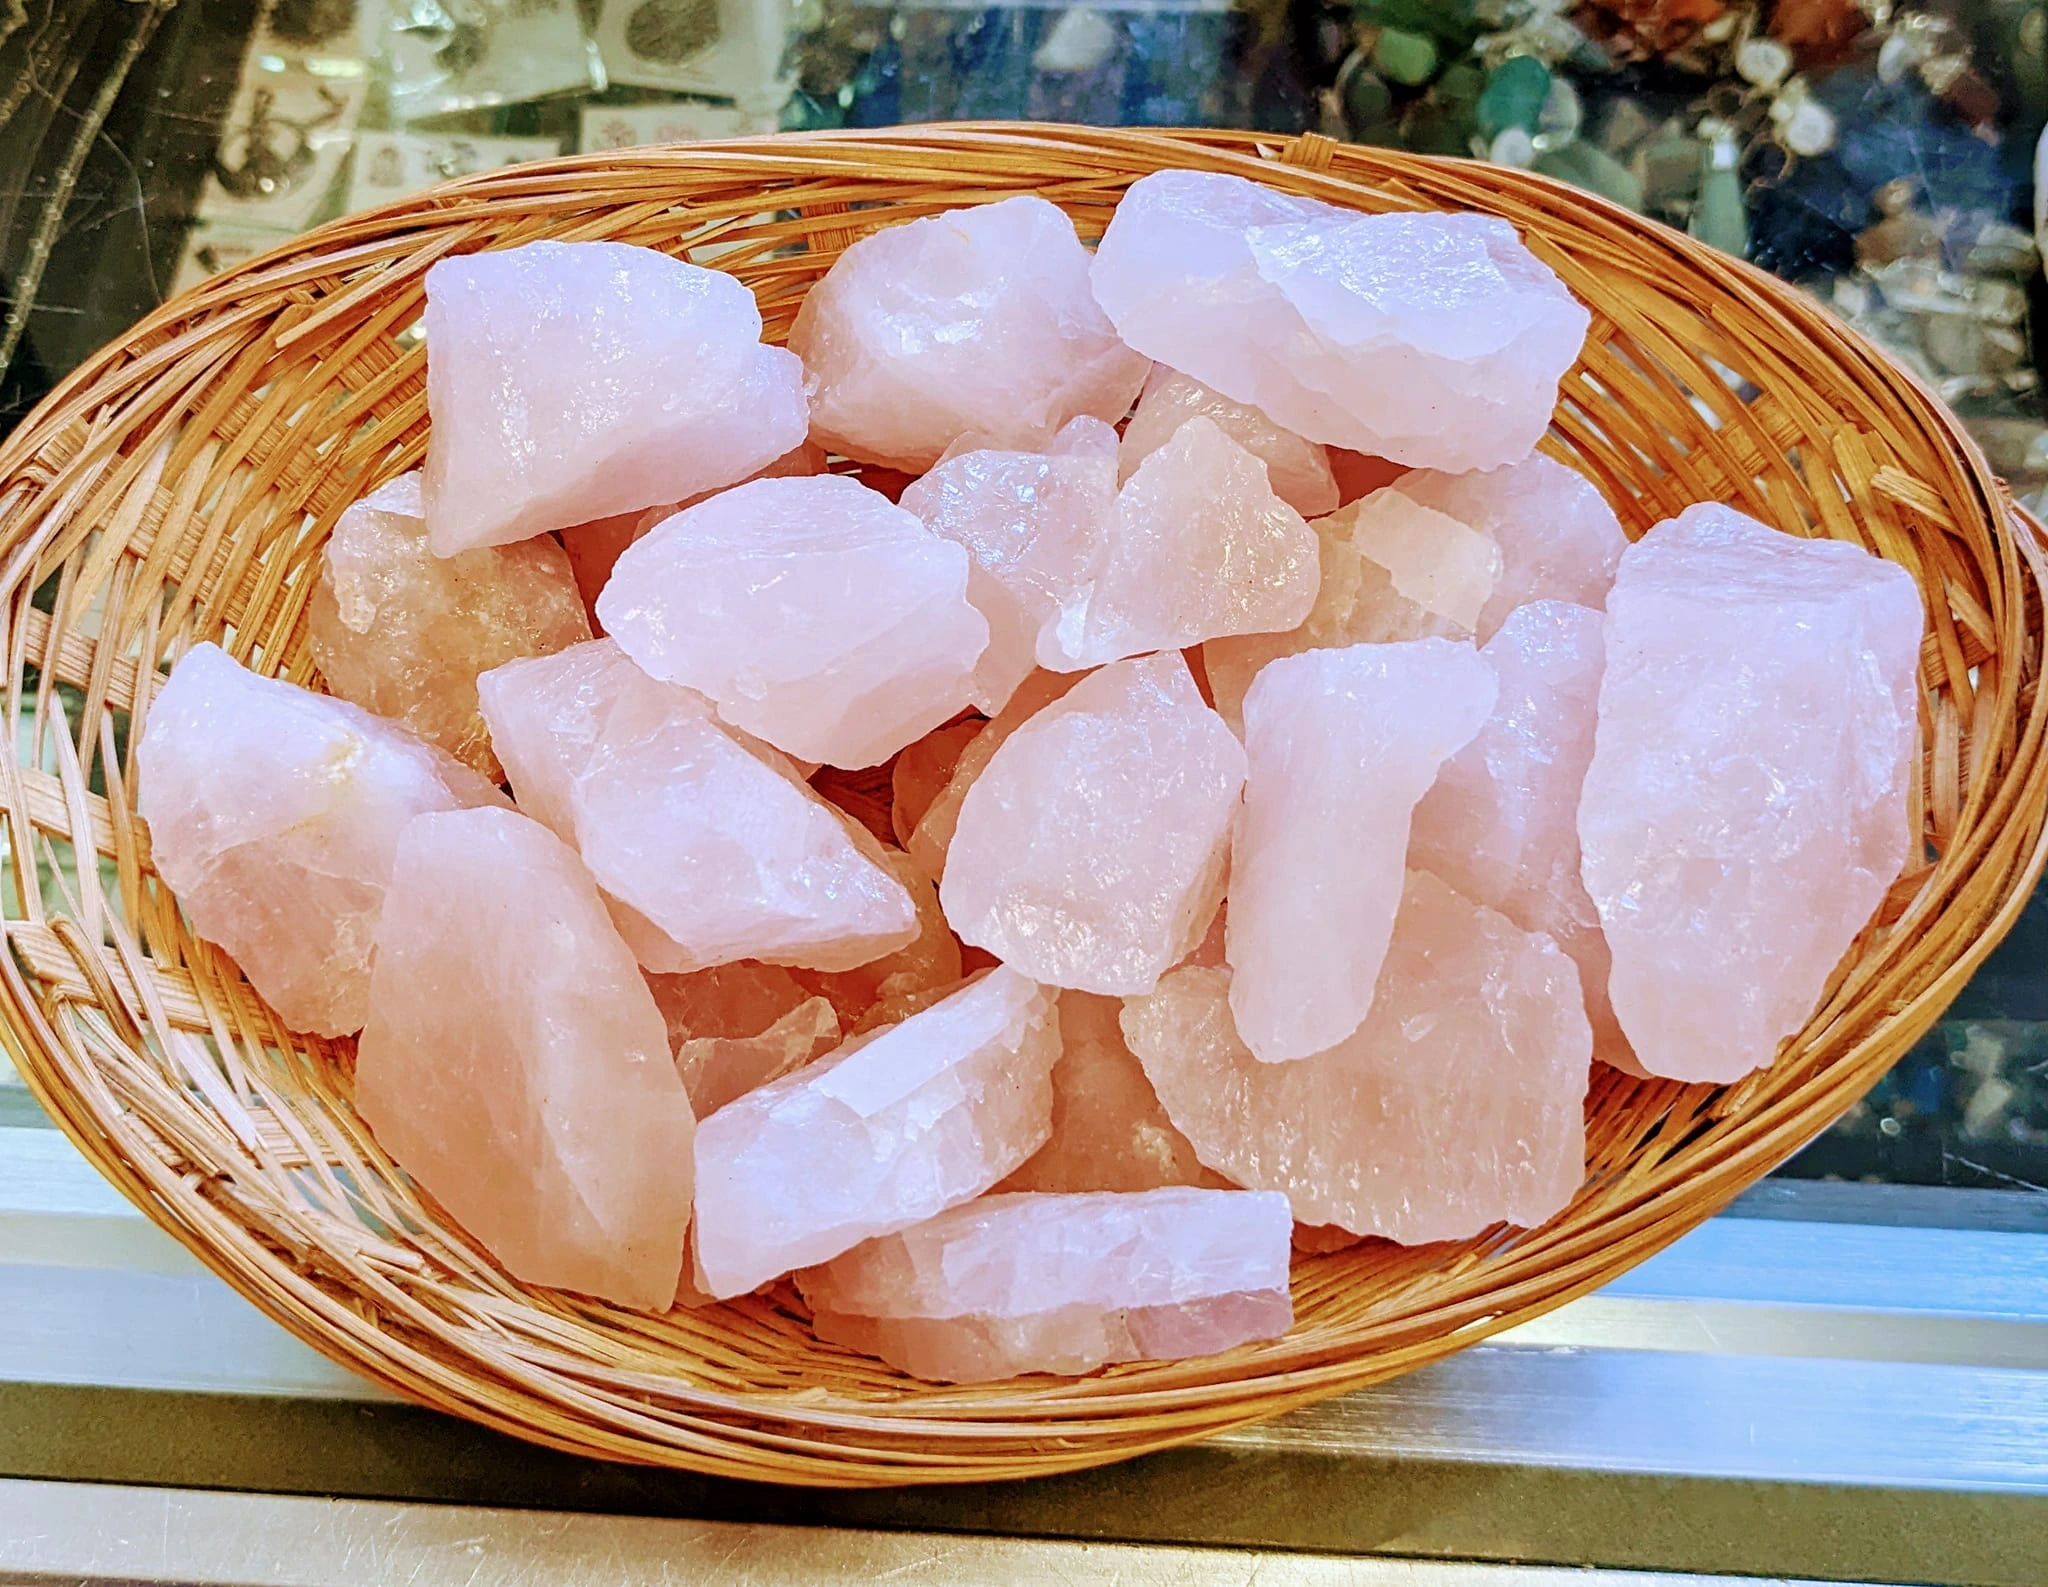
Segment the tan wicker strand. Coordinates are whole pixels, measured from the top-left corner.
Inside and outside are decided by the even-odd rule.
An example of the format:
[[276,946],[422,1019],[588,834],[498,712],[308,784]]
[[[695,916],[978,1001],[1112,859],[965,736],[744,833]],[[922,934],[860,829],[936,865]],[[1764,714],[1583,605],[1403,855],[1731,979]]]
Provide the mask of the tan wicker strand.
[[[609,154],[485,174],[321,229],[171,302],[67,379],[0,448],[0,604],[13,705],[30,717],[1,776],[8,954],[0,957],[0,1034],[40,1100],[106,1176],[233,1286],[328,1355],[414,1399],[571,1452],[754,1478],[843,1485],[1009,1478],[1081,1467],[1220,1431],[1416,1367],[1600,1285],[1694,1226],[1845,1111],[1930,1025],[2014,919],[2048,859],[2048,704],[2040,695],[2048,548],[1935,397],[1795,290],[1670,231],[1533,175],[1302,139],[990,125],[767,139]],[[550,237],[628,240],[727,268],[754,289],[773,337],[840,249],[880,225],[1027,191],[1060,203],[1092,239],[1131,180],[1173,164],[1235,173],[1358,209],[1473,208],[1509,218],[1594,311],[1594,334],[1563,390],[1548,449],[1595,480],[1634,534],[1694,499],[1726,499],[1796,532],[1846,538],[1899,561],[1919,580],[1933,617],[1922,655],[1923,764],[1912,807],[1928,846],[1772,1069],[1721,1090],[1598,1073],[1588,1099],[1588,1182],[1571,1207],[1547,1226],[1410,1251],[1375,1241],[1296,1261],[1297,1327],[1284,1339],[1214,1358],[974,1387],[930,1387],[814,1339],[787,1285],[728,1306],[649,1317],[514,1283],[402,1176],[352,1113],[351,1044],[290,1037],[221,956],[193,938],[158,880],[133,809],[136,729],[168,665],[194,641],[214,638],[266,672],[310,680],[301,617],[321,539],[346,501],[418,460],[425,446],[424,357],[413,338],[427,265],[447,254]]]

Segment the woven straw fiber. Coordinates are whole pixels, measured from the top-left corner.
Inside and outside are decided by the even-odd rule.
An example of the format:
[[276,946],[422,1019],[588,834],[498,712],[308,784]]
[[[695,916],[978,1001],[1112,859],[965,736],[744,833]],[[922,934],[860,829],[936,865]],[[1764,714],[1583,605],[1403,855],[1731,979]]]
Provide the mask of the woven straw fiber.
[[[13,1058],[66,1133],[126,1194],[267,1314],[338,1361],[416,1400],[570,1451],[753,1478],[842,1486],[1000,1478],[1070,1469],[1188,1440],[1409,1370],[1595,1287],[1700,1222],[1835,1119],[1922,1034],[2016,916],[2043,864],[2042,531],[2012,505],[1954,419],[1911,378],[1795,291],[1675,233],[1533,175],[1301,139],[971,125],[627,151],[483,175],[326,227],[167,305],[65,382],[0,449],[0,621],[19,750],[0,777],[8,875],[0,1013]],[[1910,569],[1932,613],[1920,673],[1923,762],[1914,808],[1927,848],[1773,1068],[1729,1089],[1639,1081],[1595,1067],[1585,1189],[1549,1226],[1413,1250],[1377,1242],[1296,1261],[1297,1326],[1285,1339],[1206,1359],[967,1388],[935,1388],[814,1340],[788,1292],[659,1317],[515,1284],[397,1171],[351,1110],[352,1043],[292,1036],[182,921],[134,817],[133,744],[170,662],[205,638],[265,672],[312,683],[303,618],[322,542],[343,506],[421,459],[427,432],[419,320],[426,267],[449,254],[549,237],[637,242],[731,270],[757,292],[772,338],[785,333],[803,293],[850,240],[880,225],[1028,191],[1063,205],[1092,239],[1131,180],[1175,164],[1235,173],[1358,209],[1470,208],[1506,216],[1594,311],[1585,357],[1566,380],[1548,448],[1597,482],[1634,535],[1693,501],[1725,500],[1789,531],[1859,542]]]

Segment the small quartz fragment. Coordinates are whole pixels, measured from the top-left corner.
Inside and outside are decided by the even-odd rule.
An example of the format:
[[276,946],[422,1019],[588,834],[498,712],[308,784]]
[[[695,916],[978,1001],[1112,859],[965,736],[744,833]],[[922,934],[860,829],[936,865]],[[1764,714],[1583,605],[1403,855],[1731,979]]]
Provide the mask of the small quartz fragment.
[[873,766],[958,713],[969,702],[976,667],[989,638],[988,624],[967,599],[969,558],[962,548],[929,532],[915,515],[843,475],[760,480],[722,493],[670,518],[623,553],[598,604],[599,620],[631,658],[652,676],[710,696],[724,720],[801,759],[845,767]]
[[1222,720],[1203,703],[1181,655],[1168,652],[1114,664],[1093,673],[1010,735],[967,789],[945,865],[940,898],[959,937],[1047,984],[1115,995],[1142,993],[1201,940],[1221,897],[1230,821],[1245,774],[1245,753]]
[[1113,424],[1126,415],[1150,364],[1121,343],[1090,291],[1089,258],[1066,214],[1042,198],[1021,196],[885,228],[849,246],[805,296],[788,340],[809,371],[814,435],[833,452],[922,474],[961,436],[991,448],[1036,448],[1082,414]]
[[801,363],[785,350],[761,345],[761,319],[753,295],[734,277],[628,244],[544,241],[441,259],[427,271],[428,408],[431,424],[423,490],[431,548],[442,556],[679,500],[744,478],[804,442],[808,421]]
[[1789,536],[1721,505],[1701,504],[1658,526],[1623,554],[1608,606],[1596,742],[1578,811],[1583,873],[1612,953],[1612,1007],[1640,1065],[1652,1075],[1726,1083],[1771,1062],[1780,1042],[1808,1020],[1834,970],[1908,861],[1909,783],[1916,770],[1917,670],[1925,616],[1915,580],[1902,568],[1843,541]]
[[1285,1192],[1297,1220],[1415,1244],[1471,1237],[1499,1222],[1534,1227],[1565,1207],[1584,1178],[1583,1103],[1589,1079],[1591,1038],[1573,964],[1548,937],[1525,932],[1423,872],[1411,872],[1369,1016],[1359,1031],[1324,1053],[1292,1063],[1263,1064],[1242,1044],[1232,1022],[1227,968],[1177,968],[1152,995],[1127,1002],[1121,1023],[1165,1109],[1208,1166],[1245,1188]]
[[1046,1140],[1051,1114],[1051,1071],[1060,1047],[1054,995],[1011,970],[1000,966],[902,1023],[856,1038],[796,1072],[741,1097],[703,1121],[697,1140],[696,1251],[703,1288],[720,1299],[744,1293],[794,1268],[828,1261],[862,1241],[910,1227],[982,1193],[1025,1161]]
[[855,968],[835,973],[800,969],[795,977],[808,991],[829,1000],[846,1035],[856,1035],[884,1024],[895,1024],[930,1005],[957,985],[964,975],[960,943],[951,930],[940,907],[935,883],[903,852],[882,847],[878,854],[884,867],[908,893],[915,905],[918,936],[907,946]]
[[521,1281],[576,1290],[638,1309],[667,1309],[675,1295],[691,1205],[693,1116],[666,1041],[663,1019],[591,881],[571,850],[539,824],[508,810],[476,809],[420,815],[401,834],[377,939],[378,949],[356,1066],[356,1104],[361,1116],[399,1165]]
[[917,826],[951,782],[966,749],[989,723],[971,715],[932,732],[903,749],[891,765],[891,828],[897,843],[908,852]]
[[697,1117],[701,1118],[748,1091],[788,1073],[839,1044],[841,1033],[838,1018],[828,1001],[810,995],[787,968],[743,961],[686,974],[650,974],[645,977],[666,1022],[668,1039]]
[[1494,467],[1527,457],[1548,427],[1560,380],[1580,353],[1591,315],[1502,219],[1467,213],[1359,214],[1227,175],[1176,169],[1146,175],[1126,190],[1098,250],[1092,271],[1096,296],[1126,342],[1305,438],[1416,466],[1456,470]]
[[486,547],[442,559],[428,552],[418,472],[402,475],[344,511],[324,549],[321,573],[308,609],[308,645],[332,694],[400,723],[494,782],[502,776],[476,703],[476,674],[519,657],[548,654],[592,637],[563,548],[544,538],[504,547]]
[[645,977],[667,1024],[671,1049],[696,1038],[756,1035],[800,1007],[811,995],[788,968],[743,961],[685,974],[650,974]]
[[1345,448],[1331,447],[1327,450],[1341,505],[1348,505],[1396,481],[1409,472],[1407,466]]
[[967,791],[986,768],[995,751],[1023,724],[1071,690],[1083,675],[1042,671],[1031,673],[1018,688],[1007,706],[964,745],[948,780],[920,814],[906,848],[923,873],[936,881],[942,880],[945,861]]
[[1447,759],[1472,740],[1493,707],[1497,687],[1493,672],[1468,643],[1429,640],[1318,650],[1279,659],[1260,672],[1244,702],[1246,780],[1232,848],[1226,937],[1232,1011],[1245,1046],[1266,1063],[1308,1059],[1350,1037],[1367,1017],[1401,903],[1412,813]]
[[333,1037],[358,1030],[365,1019],[375,929],[401,831],[419,813],[506,803],[501,794],[467,767],[393,723],[348,703],[249,672],[211,642],[188,649],[151,702],[139,750],[138,812],[149,825],[154,863],[200,937],[224,947],[289,1028]]
[[1188,418],[1207,416],[1237,443],[1266,463],[1271,490],[1306,520],[1335,511],[1340,499],[1327,448],[1279,427],[1256,408],[1237,403],[1164,364],[1155,365],[1122,437],[1118,456],[1120,478],[1127,481],[1143,460],[1169,441]]
[[1110,1362],[1173,1359],[1213,1354],[1248,1341],[1278,1337],[1291,1325],[1289,1214],[1284,1196],[1236,1191],[1172,1188],[1129,1193],[992,1195],[955,1208],[911,1229],[867,1242],[796,1277],[821,1338],[871,1353],[916,1376],[942,1382],[988,1381],[1033,1372],[1084,1374]]

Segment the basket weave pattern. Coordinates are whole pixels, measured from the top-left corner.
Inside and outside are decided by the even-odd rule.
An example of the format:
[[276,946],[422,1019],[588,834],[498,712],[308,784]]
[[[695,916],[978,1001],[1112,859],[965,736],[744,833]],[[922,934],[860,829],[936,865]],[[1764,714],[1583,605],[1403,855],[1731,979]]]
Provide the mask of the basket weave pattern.
[[[2043,540],[1937,400],[1815,305],[1750,268],[1541,177],[1303,140],[994,126],[759,140],[588,157],[482,176],[325,228],[169,304],[67,381],[0,449],[0,612],[19,747],[0,779],[7,843],[0,1019],[13,1057],[60,1125],[124,1192],[263,1310],[337,1360],[417,1400],[575,1452],[787,1481],[856,1485],[1010,1477],[1078,1467],[1190,1439],[1411,1369],[1586,1291],[1675,1239],[1835,1119],[1926,1030],[2022,906],[2044,862]],[[1729,1089],[1637,1081],[1599,1067],[1587,1105],[1590,1177],[1573,1206],[1544,1228],[1413,1250],[1376,1243],[1296,1261],[1294,1332],[1211,1359],[969,1388],[936,1388],[814,1340],[787,1292],[653,1318],[513,1282],[394,1168],[351,1109],[353,1044],[287,1034],[221,954],[193,938],[154,871],[133,803],[133,744],[169,661],[203,638],[268,673],[312,683],[303,620],[322,542],[345,505],[421,459],[426,441],[422,277],[439,257],[545,237],[635,242],[731,270],[755,290],[774,340],[836,252],[874,226],[1029,191],[1060,203],[1092,239],[1131,180],[1170,164],[1230,171],[1358,209],[1470,208],[1506,216],[1594,311],[1585,357],[1566,380],[1548,448],[1596,481],[1633,535],[1694,501],[1724,500],[1786,529],[1858,542],[1907,566],[1929,600],[1915,810],[1929,858],[1904,877],[1808,1025],[1770,1070]]]

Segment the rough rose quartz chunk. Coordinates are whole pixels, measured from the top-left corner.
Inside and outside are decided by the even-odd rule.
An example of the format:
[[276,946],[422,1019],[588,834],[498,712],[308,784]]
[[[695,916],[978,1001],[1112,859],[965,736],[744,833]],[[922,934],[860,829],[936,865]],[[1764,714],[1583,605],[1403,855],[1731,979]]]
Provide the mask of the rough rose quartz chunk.
[[139,812],[149,825],[154,863],[200,936],[225,948],[288,1027],[334,1037],[358,1030],[365,1019],[374,933],[401,831],[416,814],[506,802],[498,791],[457,761],[395,725],[353,705],[251,673],[209,642],[187,650],[151,704],[139,749]]
[[1471,1237],[1498,1221],[1533,1227],[1563,1208],[1584,1174],[1583,1101],[1588,1084],[1591,1039],[1572,962],[1545,936],[1527,933],[1423,872],[1411,872],[1370,1015],[1359,1031],[1325,1053],[1294,1063],[1262,1064],[1245,1048],[1232,1025],[1228,969],[1187,966],[1167,976],[1153,995],[1126,1003],[1122,1025],[1168,1113],[1207,1165],[1246,1188],[1283,1191],[1299,1221],[1412,1244]]
[[997,1188],[1007,1191],[1135,1191],[1201,1183],[1205,1177],[1191,1145],[1169,1121],[1140,1065],[1122,1037],[1119,1000],[1076,990],[1058,995],[1062,1051],[1053,1073],[1052,1132],[1044,1147]]
[[1925,615],[1915,582],[1905,570],[1842,541],[1797,539],[1712,503],[1659,525],[1623,555],[1605,621],[1606,656],[1594,750],[1578,812],[1584,875],[1614,957],[1609,985],[1615,1013],[1643,1069],[1673,1079],[1727,1082],[1763,1065],[1813,1011],[1829,977],[1909,858],[1908,785],[1915,770],[1916,672]]
[[931,1005],[963,977],[961,946],[942,913],[935,885],[904,852],[880,847],[877,857],[885,870],[905,889],[915,907],[917,936],[909,945],[852,969],[838,972],[796,970],[796,978],[806,989],[828,1001],[846,1035],[858,1034],[882,1025],[896,1023]]
[[1226,933],[1232,1011],[1246,1047],[1267,1063],[1306,1059],[1351,1036],[1367,1017],[1400,905],[1412,814],[1446,760],[1472,740],[1493,707],[1497,685],[1493,672],[1468,643],[1429,640],[1312,651],[1273,662],[1259,674],[1244,702],[1247,779],[1232,848]]
[[1222,720],[1203,703],[1182,657],[1172,652],[1105,666],[1009,736],[967,790],[945,866],[940,899],[959,937],[1047,984],[1115,995],[1142,993],[1201,940],[1221,895],[1229,825],[1244,778],[1245,753]]
[[543,241],[440,260],[427,273],[428,404],[431,426],[423,490],[431,547],[444,556],[688,497],[744,478],[803,442],[808,422],[801,366],[795,355],[760,344],[761,320],[752,294],[732,276],[623,243]]
[[1175,1188],[1104,1194],[997,1194],[953,1209],[904,1232],[866,1242],[833,1261],[797,1274],[820,1337],[874,1354],[917,1377],[944,1382],[988,1381],[1033,1372],[1083,1374],[1110,1362],[1193,1357],[1284,1334],[1291,1323],[1289,1216],[1284,1196],[1236,1191]]
[[720,494],[669,519],[623,553],[598,604],[599,620],[631,658],[654,677],[696,689],[714,700],[723,719],[801,759],[848,767],[872,766],[958,713],[969,702],[976,667],[989,639],[988,623],[967,599],[969,558],[962,548],[927,531],[917,517],[849,478],[828,476],[760,480]]
[[1061,607],[1078,593],[1101,557],[1114,521],[1118,454],[1116,432],[1098,419],[1075,418],[1043,453],[976,449],[950,455],[903,492],[900,505],[916,514],[931,532],[964,547],[971,559],[967,596],[987,619],[991,637],[975,674],[974,700],[983,712],[998,713],[1037,664],[1041,633],[1056,621]]
[[747,961],[687,974],[646,976],[647,982],[666,1023],[668,1038],[696,1116],[700,1119],[753,1088],[789,1073],[838,1044],[841,1032],[831,1003],[809,994],[788,969]]
[[1581,879],[1577,816],[1581,787],[1592,752],[1604,654],[1601,613],[1563,601],[1539,601],[1516,609],[1480,653],[1500,682],[1495,707],[1476,737],[1446,763],[1414,815],[1409,863],[1435,874],[1472,899],[1502,912],[1523,929],[1549,934],[1576,962],[1594,1033],[1596,1058],[1626,1065],[1627,1051],[1607,999],[1609,954],[1596,911]]
[[1119,451],[1119,476],[1126,481],[1144,460],[1168,441],[1189,418],[1206,416],[1233,440],[1266,463],[1271,490],[1306,520],[1325,515],[1339,506],[1339,494],[1327,448],[1279,427],[1256,408],[1235,402],[1164,364],[1155,365],[1124,432]]
[[1022,196],[890,227],[852,244],[807,294],[788,339],[809,370],[814,434],[824,445],[849,457],[921,474],[962,436],[990,448],[1040,447],[1070,420],[1084,414],[1112,424],[1125,417],[1150,364],[1121,343],[1090,292],[1089,256],[1064,213],[1041,198]]
[[910,1227],[984,1192],[1029,1157],[1046,1140],[1051,1112],[1051,1071],[1060,1047],[1053,993],[1000,966],[903,1023],[851,1041],[795,1073],[749,1093],[703,1121],[698,1138],[696,1251],[703,1287],[719,1299],[744,1293],[794,1268],[827,1261],[866,1239]]
[[367,1020],[356,1058],[356,1101],[364,1121],[401,1166],[521,1281],[576,1290],[636,1308],[666,1309],[675,1295],[691,1205],[693,1117],[668,1047],[662,1016],[575,853],[539,824],[508,810],[483,809],[420,815],[402,833],[381,924]]
[[1008,705],[964,744],[950,777],[919,816],[906,849],[924,874],[941,881],[947,856],[967,792],[986,767],[1002,743],[1040,711],[1068,693],[1083,675],[1038,671],[1029,675],[1016,691]]
[[380,715],[391,717],[494,782],[502,775],[477,705],[476,674],[519,657],[549,654],[592,636],[563,548],[544,538],[438,558],[428,551],[418,472],[402,475],[343,512],[323,552],[322,569],[308,609],[308,647],[331,693]]
[[808,788],[780,757],[740,742],[694,692],[647,678],[608,639],[494,670],[478,680],[483,708],[522,809],[574,843],[604,891],[632,912],[621,924],[643,964],[656,971],[684,972],[750,958],[836,971],[850,969],[909,944],[918,932],[913,901],[880,862],[881,850]]
[[1303,437],[1417,466],[1457,470],[1494,467],[1527,457],[1548,426],[1560,380],[1579,354],[1591,316],[1502,220],[1471,214],[1361,215],[1225,175],[1171,169],[1139,179],[1122,198],[1092,266],[1096,297],[1127,342]]

